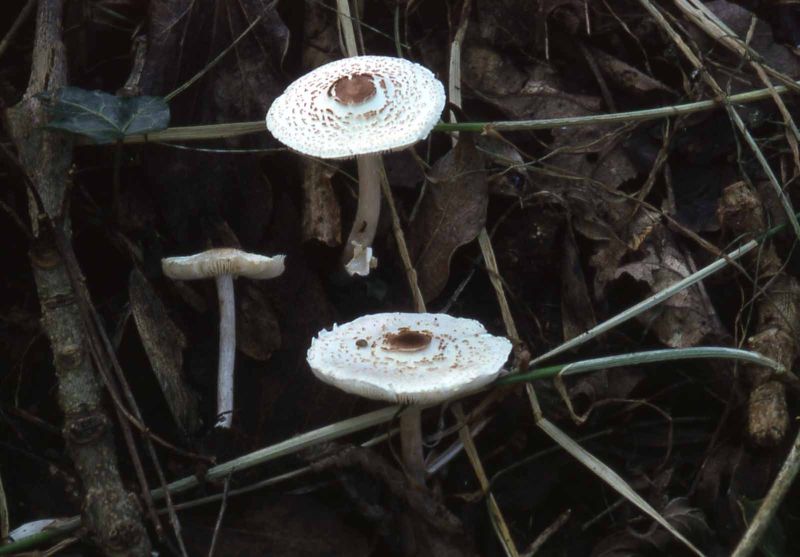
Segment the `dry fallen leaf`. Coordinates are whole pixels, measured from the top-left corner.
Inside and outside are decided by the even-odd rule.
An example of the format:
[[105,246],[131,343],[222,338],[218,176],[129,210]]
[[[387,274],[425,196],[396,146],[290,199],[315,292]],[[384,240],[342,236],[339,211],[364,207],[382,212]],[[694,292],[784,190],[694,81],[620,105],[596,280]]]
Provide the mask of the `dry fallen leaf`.
[[488,200],[488,190],[483,157],[476,149],[470,135],[464,135],[453,149],[436,162],[430,173],[431,183],[423,199],[417,216],[411,225],[408,237],[410,252],[416,269],[421,290],[425,299],[429,300],[437,296],[447,283],[451,258],[457,248],[473,240],[485,225]]
[[575,238],[571,227],[568,222],[563,239],[563,254],[561,268],[561,310],[563,337],[565,341],[570,339],[588,330],[596,324],[594,312],[591,303],[591,299],[581,264]]
[[165,307],[146,278],[138,269],[134,269],[129,276],[129,297],[134,320],[144,348],[171,412],[178,426],[184,434],[194,433],[200,425],[196,395],[184,382],[182,369],[183,363],[183,350],[186,346],[185,336],[169,317]]
[[[693,286],[676,294],[653,309],[641,314],[639,320],[653,331],[662,343],[670,347],[677,348],[696,346],[705,340],[726,338],[727,334],[724,330],[715,311],[698,286]],[[662,224],[656,224],[646,240],[641,243],[636,260],[619,267],[615,273],[615,279],[626,275],[646,285],[649,296],[656,293],[693,273],[690,263],[678,248],[670,232]]]
[[256,282],[251,282],[237,285],[237,348],[251,358],[260,361],[268,361],[273,351],[281,347],[281,332],[277,317],[271,304],[263,291],[268,289],[269,285]]
[[[800,76],[800,58],[789,48],[775,41],[769,25],[761,19],[756,18],[749,45],[760,57],[764,63],[794,79]],[[705,5],[711,11],[743,41],[748,36],[755,14],[742,6],[726,0],[715,0]],[[736,79],[728,79],[726,75],[723,82],[730,82],[731,91],[735,92],[753,87],[764,87],[763,83],[753,74],[749,76],[739,74]],[[741,63],[740,58],[729,53],[717,44],[714,50],[735,66]],[[705,47],[709,45],[714,46],[708,36],[691,27],[693,37]]]
[[631,93],[645,93],[655,91],[659,91],[671,93],[676,93],[675,91],[660,81],[644,73],[636,67],[630,65],[624,61],[601,50],[597,49],[591,49],[591,52],[597,64],[602,71],[604,77],[620,88]]
[[[556,70],[543,62],[520,68],[491,47],[475,45],[464,52],[464,79],[471,92],[505,113],[512,119],[542,119],[599,114],[603,112],[603,101],[597,97],[568,93]],[[594,188],[603,187],[613,191],[626,181],[636,177],[638,173],[607,125],[557,128],[550,131],[554,139],[548,147],[551,152],[543,161],[546,171],[536,181],[541,189],[569,190],[578,182],[584,181],[592,184]]]
[[324,164],[316,160],[308,158],[303,158],[303,216],[302,229],[304,241],[316,240],[332,247],[341,245],[341,211],[331,184],[331,179],[335,172],[335,168],[328,164]]

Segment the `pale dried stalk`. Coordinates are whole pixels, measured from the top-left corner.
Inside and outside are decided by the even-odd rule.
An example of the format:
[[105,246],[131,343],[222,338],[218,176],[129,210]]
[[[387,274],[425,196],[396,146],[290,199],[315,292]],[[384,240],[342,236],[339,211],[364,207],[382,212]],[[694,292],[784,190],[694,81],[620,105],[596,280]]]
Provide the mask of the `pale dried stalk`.
[[[489,483],[486,477],[480,457],[474,445],[468,425],[464,421],[464,416],[460,403],[455,403],[453,410],[456,416],[463,424],[459,433],[464,448],[483,489],[487,494],[487,503],[497,537],[507,555],[511,557],[518,557],[519,553],[498,504],[489,489]],[[479,243],[491,282],[495,291],[509,338],[517,345],[519,341],[517,330],[506,299],[490,238],[484,225],[479,234]],[[461,109],[462,104],[461,89],[461,46],[467,30],[471,8],[471,0],[464,0],[459,25],[450,49],[448,92],[450,102]],[[455,113],[450,111],[450,120],[455,122]],[[457,141],[455,134],[452,139],[454,146]]]
[[652,4],[650,0],[639,0],[643,7],[656,21],[673,41],[686,58],[699,73],[702,78],[722,102],[730,118],[740,132],[755,156],[781,202],[794,231],[796,236],[800,239],[800,226],[791,203],[765,157],[753,138],[740,116],[730,103],[726,101],[726,95],[720,86],[708,72],[702,62],[665,18],[656,6]]

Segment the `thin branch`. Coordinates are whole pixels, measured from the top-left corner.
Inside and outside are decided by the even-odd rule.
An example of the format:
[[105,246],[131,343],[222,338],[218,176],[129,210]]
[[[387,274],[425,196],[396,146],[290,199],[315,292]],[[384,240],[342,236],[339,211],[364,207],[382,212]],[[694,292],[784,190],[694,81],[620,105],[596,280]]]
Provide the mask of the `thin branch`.
[[[461,131],[482,133],[490,130],[501,131],[527,131],[586,126],[593,126],[647,121],[684,115],[720,108],[724,103],[733,104],[742,104],[760,101],[771,97],[773,93],[786,94],[789,89],[785,86],[775,86],[721,97],[717,100],[707,100],[675,105],[632,111],[584,116],[528,120],[449,123],[439,123],[434,127],[434,131],[443,132],[456,132]],[[266,124],[264,119],[255,121],[205,125],[172,127],[155,133],[125,136],[123,143],[134,143],[202,140],[233,137],[266,131]],[[93,144],[87,139],[81,139],[78,143],[86,145]]]
[[12,40],[23,24],[31,14],[36,4],[36,0],[28,0],[24,6],[0,43],[0,58],[2,56],[9,46]]
[[223,492],[219,511],[208,553],[208,557],[213,557],[217,543],[219,534],[226,509],[229,491],[231,475],[229,474],[225,479]]
[[165,96],[164,100],[169,101],[190,87],[199,80],[222,60],[229,52],[235,48],[237,44],[249,34],[261,20],[266,12],[272,9],[272,5],[264,8],[265,11],[258,15],[246,29],[227,47],[221,52],[210,62],[203,68],[188,80],[173,91]]

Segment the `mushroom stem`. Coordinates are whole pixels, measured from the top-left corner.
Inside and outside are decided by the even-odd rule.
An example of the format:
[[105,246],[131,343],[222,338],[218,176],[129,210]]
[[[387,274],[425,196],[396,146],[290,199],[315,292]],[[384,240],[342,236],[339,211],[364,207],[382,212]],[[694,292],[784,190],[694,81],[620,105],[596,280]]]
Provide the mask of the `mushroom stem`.
[[420,487],[425,486],[425,469],[423,453],[423,445],[421,423],[421,408],[415,405],[411,405],[400,415],[400,429],[401,447],[403,462],[406,472],[413,483]]
[[232,423],[234,392],[234,368],[236,344],[235,307],[233,279],[232,274],[223,274],[215,277],[218,294],[220,315],[219,348],[218,382],[217,391],[217,420],[216,427],[225,428],[230,428]]
[[[343,260],[345,264],[351,261],[354,255],[354,244],[358,244],[364,248],[371,247],[375,235],[380,213],[381,199],[380,181],[381,177],[381,154],[370,154],[357,156],[359,187],[357,211],[343,253]],[[369,271],[369,263],[367,259],[365,273],[357,272],[366,275]]]

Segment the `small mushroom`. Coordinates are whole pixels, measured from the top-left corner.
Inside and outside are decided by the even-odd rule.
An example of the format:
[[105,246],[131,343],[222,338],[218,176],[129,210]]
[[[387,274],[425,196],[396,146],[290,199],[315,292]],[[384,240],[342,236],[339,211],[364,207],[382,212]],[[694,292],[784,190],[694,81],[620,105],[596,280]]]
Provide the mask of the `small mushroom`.
[[320,379],[352,394],[409,405],[400,418],[401,445],[404,464],[411,479],[418,485],[423,485],[425,476],[420,415],[421,405],[434,404],[481,388],[497,377],[511,350],[511,344],[506,338],[490,335],[478,321],[441,314],[411,313],[385,313],[364,316],[328,331],[323,329],[313,341],[306,357],[314,374]]
[[253,279],[269,279],[281,275],[284,270],[284,255],[268,257],[230,248],[216,248],[195,255],[182,257],[173,257],[162,259],[162,269],[165,275],[173,279],[184,280],[204,279],[214,277],[216,281],[220,310],[220,340],[218,374],[217,403],[217,420],[216,427],[230,428],[232,423],[234,392],[234,368],[236,344],[235,307],[233,276],[242,276]]
[[444,87],[427,68],[403,59],[378,56],[360,56],[339,60],[323,65],[295,81],[273,102],[266,116],[266,126],[276,138],[294,150],[312,156],[331,159],[356,158],[359,178],[359,195],[356,215],[346,243],[343,259],[350,274],[367,275],[372,265],[371,246],[375,235],[380,209],[380,153],[403,149],[426,137],[438,120],[445,103]]

